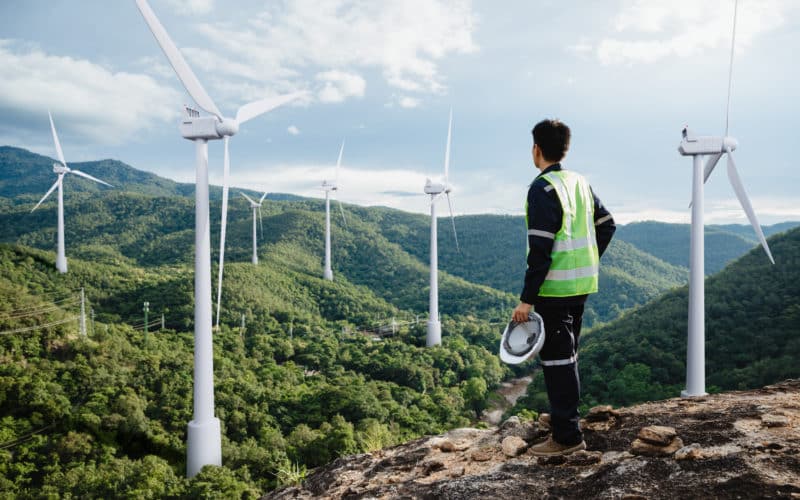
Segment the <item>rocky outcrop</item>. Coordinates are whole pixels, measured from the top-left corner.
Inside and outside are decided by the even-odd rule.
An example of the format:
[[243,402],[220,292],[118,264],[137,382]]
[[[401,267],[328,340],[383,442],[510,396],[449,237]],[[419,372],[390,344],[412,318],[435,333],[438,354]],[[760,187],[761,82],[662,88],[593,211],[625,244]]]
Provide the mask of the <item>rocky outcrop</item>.
[[299,498],[372,499],[407,498],[477,499],[582,498],[800,498],[800,380],[792,380],[753,391],[733,392],[704,397],[658,401],[624,409],[595,408],[583,423],[588,449],[566,457],[536,458],[527,449],[547,436],[544,426],[513,418],[492,429],[457,429],[440,436],[421,438],[405,444],[371,453],[341,458],[312,472],[301,487],[288,488],[270,493],[264,498],[279,499]]

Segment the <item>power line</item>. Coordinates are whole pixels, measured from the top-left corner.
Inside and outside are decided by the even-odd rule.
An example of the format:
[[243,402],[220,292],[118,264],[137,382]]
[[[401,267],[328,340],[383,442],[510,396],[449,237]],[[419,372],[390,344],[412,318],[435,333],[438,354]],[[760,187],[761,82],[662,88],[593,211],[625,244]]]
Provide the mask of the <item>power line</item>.
[[19,333],[23,333],[37,330],[51,327],[70,322],[75,321],[80,317],[78,316],[72,316],[72,317],[65,319],[44,324],[4,331],[0,332],[0,335],[7,335]]

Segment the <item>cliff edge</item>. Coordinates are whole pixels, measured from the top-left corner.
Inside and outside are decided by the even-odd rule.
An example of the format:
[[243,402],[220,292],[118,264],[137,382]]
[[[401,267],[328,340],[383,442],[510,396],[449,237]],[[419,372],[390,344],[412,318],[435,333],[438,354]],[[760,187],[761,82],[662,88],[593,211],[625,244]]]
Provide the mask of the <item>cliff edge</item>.
[[582,421],[588,449],[567,457],[539,458],[531,456],[527,448],[546,437],[548,429],[536,422],[520,422],[515,416],[492,429],[456,429],[439,436],[421,438],[405,444],[367,454],[344,457],[312,471],[301,486],[276,490],[263,498],[274,499],[374,499],[407,498],[475,499],[576,498],[800,498],[800,380],[790,380],[756,390],[724,393],[705,397],[657,401],[626,408],[596,407]]

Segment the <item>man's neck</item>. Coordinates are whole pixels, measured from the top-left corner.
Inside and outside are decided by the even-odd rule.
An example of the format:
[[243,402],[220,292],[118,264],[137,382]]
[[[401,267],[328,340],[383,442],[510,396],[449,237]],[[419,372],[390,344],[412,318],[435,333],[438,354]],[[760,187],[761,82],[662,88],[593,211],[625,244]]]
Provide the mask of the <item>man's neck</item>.
[[548,168],[560,162],[545,162],[543,161],[537,168],[542,172],[543,172]]

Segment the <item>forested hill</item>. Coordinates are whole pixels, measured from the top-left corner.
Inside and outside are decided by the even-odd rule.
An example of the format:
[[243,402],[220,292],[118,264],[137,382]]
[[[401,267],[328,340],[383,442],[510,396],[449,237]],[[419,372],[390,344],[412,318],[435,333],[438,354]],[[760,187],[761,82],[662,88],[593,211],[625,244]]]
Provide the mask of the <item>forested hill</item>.
[[[785,379],[800,377],[800,235],[800,227],[772,237],[768,241],[776,262],[773,266],[760,247],[754,249],[716,275],[707,279],[705,289],[706,331],[705,344],[707,388],[711,391],[754,388]],[[684,287],[668,293],[609,325],[593,330],[581,343],[581,371],[585,405],[590,406],[599,402],[619,405],[677,396],[685,386],[685,369],[688,305],[688,289]],[[535,406],[543,401],[542,387],[531,386],[527,404]]]
[[[617,234],[618,238],[627,241],[644,251],[668,263],[685,268],[689,266],[690,225],[648,221],[628,224],[620,227]],[[705,225],[705,271],[708,276],[717,273],[733,260],[739,257],[759,243],[751,225]],[[799,226],[800,222],[786,222],[761,227],[767,237]]]

